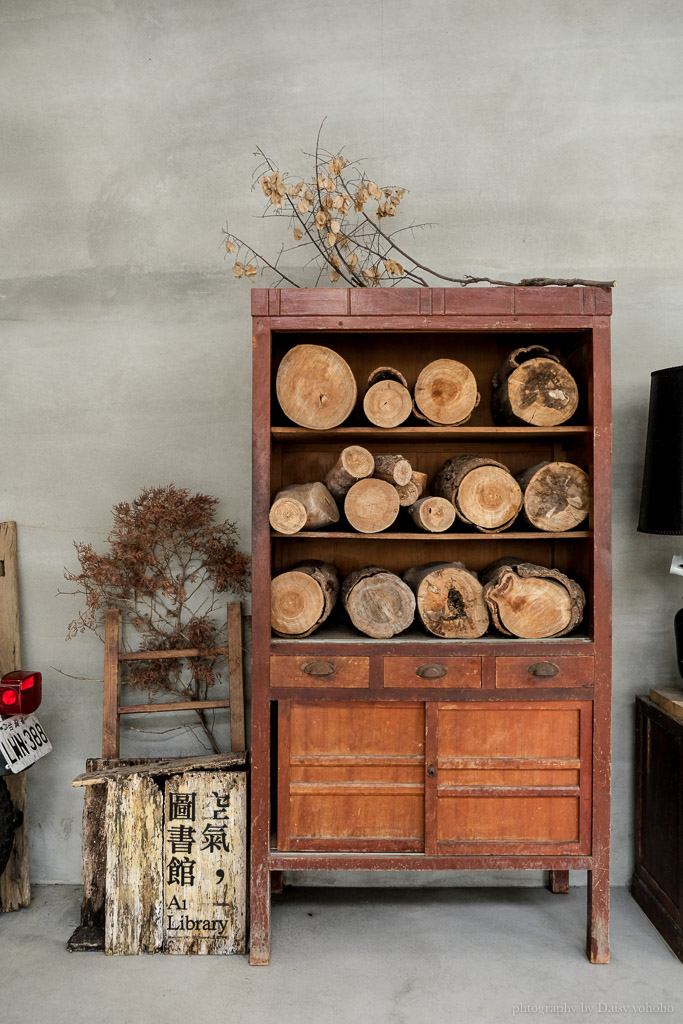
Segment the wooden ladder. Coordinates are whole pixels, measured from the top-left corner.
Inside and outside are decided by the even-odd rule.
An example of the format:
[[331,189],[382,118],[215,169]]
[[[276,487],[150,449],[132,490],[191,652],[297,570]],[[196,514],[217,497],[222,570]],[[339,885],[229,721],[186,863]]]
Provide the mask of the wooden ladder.
[[[105,614],[104,695],[102,758],[118,758],[120,743],[120,719],[121,715],[195,710],[230,709],[230,747],[232,751],[244,751],[246,747],[243,676],[242,637],[242,609],[240,600],[227,602],[228,646],[210,650],[195,649],[125,652],[121,650],[121,610],[108,610]],[[215,700],[175,702],[163,702],[129,705],[121,704],[121,662],[189,658],[222,655],[227,656],[229,676],[229,700]]]

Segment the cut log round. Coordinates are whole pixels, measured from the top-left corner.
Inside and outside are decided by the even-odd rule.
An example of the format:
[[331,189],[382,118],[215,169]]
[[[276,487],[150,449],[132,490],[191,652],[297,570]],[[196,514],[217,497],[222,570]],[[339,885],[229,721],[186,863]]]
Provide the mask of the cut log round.
[[357,388],[354,376],[348,364],[339,354],[324,346],[308,344],[293,346],[284,356],[277,371],[276,390],[278,401],[285,415],[299,426],[315,429],[328,429],[340,425],[351,413],[356,403]]
[[425,366],[418,376],[414,391],[415,415],[437,426],[447,425],[453,426],[465,423],[479,403],[480,398],[475,378],[471,370],[462,363],[452,359],[443,358],[434,361]]
[[349,489],[344,502],[345,515],[352,527],[362,533],[379,533],[392,525],[398,515],[399,507],[399,499],[395,487],[385,481],[370,478],[358,481]]
[[289,535],[294,534],[303,529],[320,529],[339,521],[339,511],[333,497],[323,483],[315,482],[301,485],[291,485],[278,491],[270,511],[269,520],[272,528],[280,533]]
[[452,526],[455,519],[455,509],[452,503],[446,498],[435,496],[428,496],[420,499],[408,509],[410,515],[416,525],[425,531],[437,533],[446,531]]
[[401,454],[378,454],[374,456],[375,466],[374,475],[377,479],[384,480],[397,486],[405,486],[410,482],[413,471],[409,462]]
[[372,476],[375,468],[375,461],[371,452],[360,446],[354,445],[343,449],[336,464],[324,477],[325,484],[335,499],[342,500],[352,485],[358,480]]
[[415,594],[418,616],[427,630],[435,636],[460,639],[477,638],[485,633],[489,625],[489,612],[483,596],[483,588],[476,575],[459,562],[435,563],[410,569],[402,577]]
[[482,575],[484,595],[494,624],[503,634],[528,639],[537,639],[566,635],[581,622],[585,605],[585,594],[580,585],[558,570],[529,563],[513,558],[499,560],[488,567]]
[[376,566],[368,566],[351,572],[344,580],[341,589],[342,603],[354,626],[363,633],[374,638],[387,639],[405,630],[413,622],[415,610],[415,597],[410,589],[399,576]]
[[470,455],[455,457],[447,461],[435,479],[432,488],[435,494],[451,501],[459,519],[475,527],[482,532],[499,532],[509,527],[514,521],[522,506],[522,494],[520,486],[506,467],[493,459]]
[[299,564],[292,569],[273,578],[271,586],[271,625],[274,632],[282,637],[306,637],[326,620],[335,604],[339,591],[339,582],[334,565],[313,560]]
[[492,411],[496,422],[508,425],[523,424],[546,427],[559,425],[571,418],[578,406],[578,388],[574,379],[567,369],[543,346],[535,345],[513,351],[493,375]]
[[395,486],[398,494],[400,506],[407,507],[415,503],[424,493],[426,489],[428,477],[426,473],[413,471],[410,481],[405,486]]
[[575,528],[588,516],[590,499],[589,477],[586,472],[574,464],[563,462],[544,462],[527,469],[516,477],[524,495],[523,517],[532,526],[547,532],[563,532]]
[[[409,417],[412,411],[412,400],[404,377],[397,371],[384,367],[371,373],[369,380],[369,386],[364,398],[363,405],[364,412],[368,420],[375,425],[385,428],[392,428],[400,425]],[[389,372],[396,375],[390,377]]]

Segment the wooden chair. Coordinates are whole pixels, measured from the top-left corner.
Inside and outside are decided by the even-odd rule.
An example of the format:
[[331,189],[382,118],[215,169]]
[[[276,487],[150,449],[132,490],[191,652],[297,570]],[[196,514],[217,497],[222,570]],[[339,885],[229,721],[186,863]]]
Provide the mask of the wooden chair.
[[[198,649],[127,652],[121,651],[121,612],[117,610],[106,611],[105,622],[104,694],[102,755],[104,759],[120,757],[120,715],[196,710],[230,709],[230,731],[231,751],[246,751],[242,645],[242,609],[240,600],[227,602],[228,646],[207,651]],[[224,654],[228,659],[229,681],[229,700],[163,702],[129,705],[121,704],[121,663],[126,661],[188,658]]]

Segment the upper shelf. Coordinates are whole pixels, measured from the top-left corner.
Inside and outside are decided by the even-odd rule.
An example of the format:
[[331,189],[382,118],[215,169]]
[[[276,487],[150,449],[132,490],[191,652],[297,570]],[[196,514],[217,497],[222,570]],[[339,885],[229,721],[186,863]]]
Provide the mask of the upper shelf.
[[591,435],[592,428],[584,425],[574,426],[563,425],[554,427],[523,427],[487,426],[483,427],[469,426],[452,427],[406,426],[391,428],[345,426],[324,430],[318,430],[293,426],[275,426],[270,429],[273,440],[280,442],[330,441],[336,443],[361,444],[365,441],[405,441],[409,442],[469,439],[517,439],[587,437]]

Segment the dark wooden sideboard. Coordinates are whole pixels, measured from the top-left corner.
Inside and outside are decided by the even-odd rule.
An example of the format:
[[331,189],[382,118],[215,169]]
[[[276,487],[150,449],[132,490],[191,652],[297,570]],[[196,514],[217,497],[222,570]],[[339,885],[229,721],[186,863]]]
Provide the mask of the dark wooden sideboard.
[[[565,889],[569,870],[588,871],[588,956],[594,963],[608,962],[611,633],[610,518],[611,505],[610,292],[594,288],[507,288],[469,289],[257,289],[253,291],[253,627],[251,807],[251,963],[269,962],[271,881],[282,872],[320,870],[537,869],[550,871],[553,891]],[[311,557],[335,564],[341,576],[371,563],[399,573],[414,565],[457,560],[477,571],[506,554],[560,570],[580,582],[588,597],[583,623],[571,634],[557,639],[521,640],[490,633],[471,641],[437,639],[415,626],[390,640],[371,640],[334,615],[305,640],[270,636],[270,584],[272,577]],[[349,444],[403,455],[430,478],[449,456],[470,452],[495,458],[517,473],[544,460],[572,462],[590,473],[592,496],[589,519],[572,532],[553,535],[517,526],[498,534],[467,532],[455,525],[445,533],[427,534],[398,525],[378,534],[349,533],[348,527],[283,537],[271,531],[268,518],[272,494],[287,484],[318,480]],[[362,416],[362,384],[376,366],[396,365],[412,386],[421,367],[443,356],[461,360],[475,373],[482,403],[463,427],[429,427],[413,421],[392,429],[373,427]],[[512,349],[534,342],[557,354],[578,382],[581,397],[576,414],[563,426],[543,428],[497,426],[491,417],[491,375]],[[345,424],[322,432],[298,427],[285,419],[274,394],[278,364],[293,345],[322,343],[345,357],[360,386],[357,407]],[[332,666],[327,677],[304,671],[311,662]],[[529,673],[540,662],[553,665],[553,677]],[[437,662],[439,676],[423,671]]]

